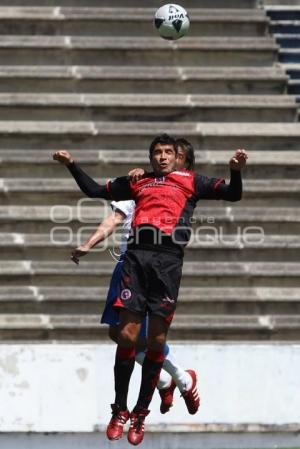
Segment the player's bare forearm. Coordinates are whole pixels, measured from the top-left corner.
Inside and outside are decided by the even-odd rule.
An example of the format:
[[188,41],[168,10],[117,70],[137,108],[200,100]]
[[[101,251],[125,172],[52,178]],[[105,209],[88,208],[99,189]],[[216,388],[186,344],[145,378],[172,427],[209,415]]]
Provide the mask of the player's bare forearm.
[[122,223],[125,217],[123,214],[117,211],[113,211],[108,217],[103,220],[96,230],[92,235],[83,245],[83,246],[89,250],[96,246],[99,243],[107,238],[111,235],[118,225]]
[[94,247],[99,243],[109,237],[120,223],[122,223],[125,217],[121,212],[114,211],[105,219],[102,222],[97,229],[86,242],[78,247],[72,251],[71,256],[71,260],[77,264],[79,264],[79,259],[87,254]]

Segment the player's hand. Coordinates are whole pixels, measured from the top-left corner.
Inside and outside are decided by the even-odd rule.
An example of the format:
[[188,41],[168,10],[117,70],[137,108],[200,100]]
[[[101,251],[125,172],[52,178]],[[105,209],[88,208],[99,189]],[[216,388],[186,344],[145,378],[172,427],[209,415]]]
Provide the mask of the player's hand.
[[64,150],[58,150],[60,151],[56,151],[53,155],[53,159],[58,161],[59,162],[64,165],[68,165],[72,163],[74,161],[71,155],[68,151]]
[[238,149],[235,153],[235,155],[229,160],[230,169],[239,171],[243,168],[245,167],[248,156],[245,150],[243,149]]
[[128,173],[128,175],[131,179],[132,182],[135,183],[142,179],[145,174],[145,170],[144,170],[140,168],[136,168],[132,170]]
[[78,265],[79,265],[79,259],[84,256],[88,253],[89,249],[83,245],[82,245],[73,250],[71,254],[71,260]]

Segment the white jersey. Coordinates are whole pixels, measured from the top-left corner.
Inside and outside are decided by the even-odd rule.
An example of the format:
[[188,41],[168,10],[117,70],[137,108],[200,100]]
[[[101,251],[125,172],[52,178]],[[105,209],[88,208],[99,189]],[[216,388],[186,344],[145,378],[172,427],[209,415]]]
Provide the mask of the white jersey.
[[116,201],[111,202],[111,206],[114,211],[120,210],[118,211],[122,212],[125,216],[125,219],[123,223],[123,230],[120,245],[120,250],[123,255],[127,249],[127,241],[130,233],[132,221],[134,213],[135,207],[135,201],[131,200],[127,200],[125,201],[120,201],[116,202]]

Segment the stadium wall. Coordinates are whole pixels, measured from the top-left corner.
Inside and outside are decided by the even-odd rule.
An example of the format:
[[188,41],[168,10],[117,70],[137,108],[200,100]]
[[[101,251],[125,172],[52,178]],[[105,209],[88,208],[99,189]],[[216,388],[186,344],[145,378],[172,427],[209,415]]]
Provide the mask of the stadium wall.
[[[176,390],[174,406],[166,416],[159,413],[159,395],[155,394],[147,424],[144,447],[189,449],[201,447],[300,447],[300,411],[300,344],[282,343],[265,344],[191,343],[177,343],[172,345],[175,353],[182,366],[196,369],[199,374],[199,387],[202,403],[199,413],[193,416],[188,414],[183,400]],[[114,362],[114,346],[109,344],[74,344],[13,344],[0,346],[0,445],[6,449],[47,448],[55,449],[59,447],[65,449],[110,447],[111,443],[106,441],[104,431],[110,416],[109,407],[114,398],[112,369]],[[129,405],[133,406],[139,389],[140,369],[137,364],[130,388]],[[118,443],[118,449],[129,446],[125,439]]]

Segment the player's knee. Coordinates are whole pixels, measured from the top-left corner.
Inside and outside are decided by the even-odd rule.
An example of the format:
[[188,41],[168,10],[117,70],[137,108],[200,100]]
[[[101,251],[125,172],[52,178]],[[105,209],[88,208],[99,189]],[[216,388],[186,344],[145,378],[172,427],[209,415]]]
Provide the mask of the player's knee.
[[119,335],[118,342],[124,345],[125,346],[130,346],[135,345],[137,340],[137,336],[135,330],[130,327],[127,327],[120,330]]
[[166,343],[166,336],[162,334],[159,335],[150,337],[148,337],[148,348],[155,351],[163,351],[165,343]]

